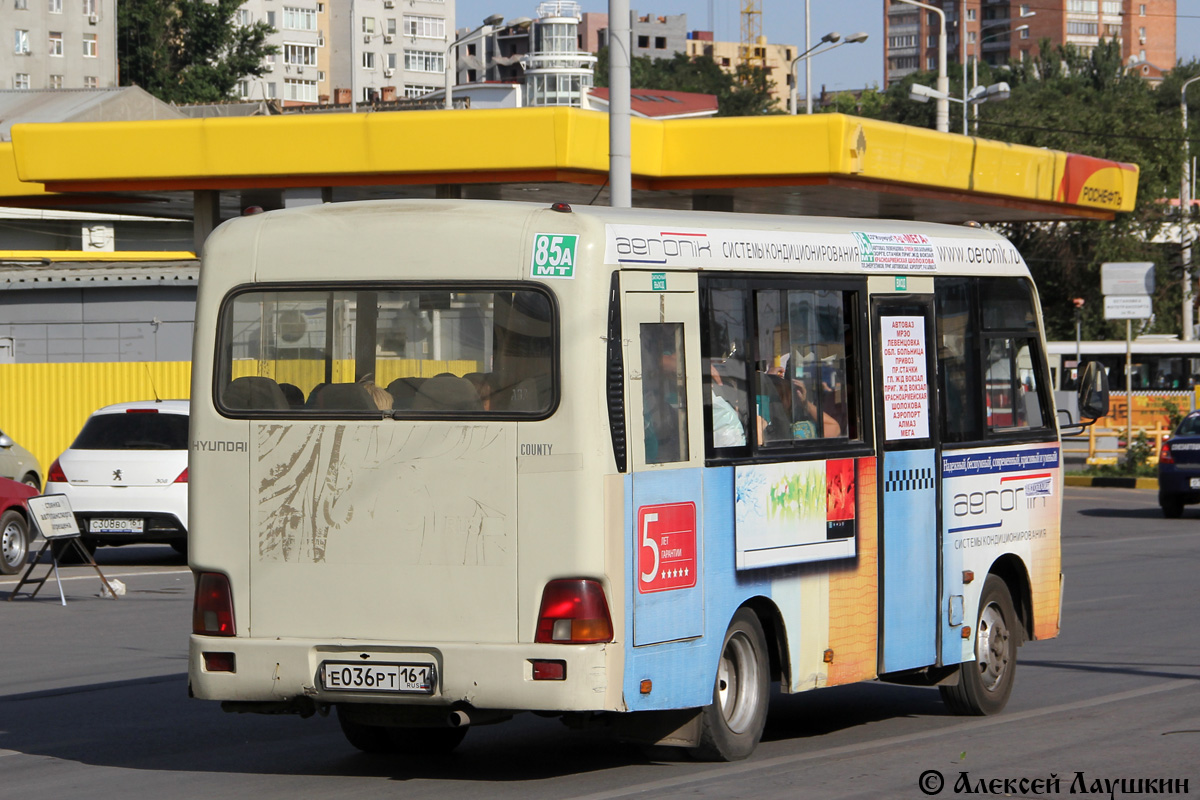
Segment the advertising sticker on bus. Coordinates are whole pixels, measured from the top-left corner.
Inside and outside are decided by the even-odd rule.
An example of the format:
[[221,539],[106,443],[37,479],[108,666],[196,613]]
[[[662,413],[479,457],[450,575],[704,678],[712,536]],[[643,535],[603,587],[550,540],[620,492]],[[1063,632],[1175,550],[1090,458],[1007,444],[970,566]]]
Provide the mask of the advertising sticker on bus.
[[647,593],[688,588],[696,586],[696,509],[692,502],[644,506],[639,508],[637,529],[639,538],[638,587],[640,593]]

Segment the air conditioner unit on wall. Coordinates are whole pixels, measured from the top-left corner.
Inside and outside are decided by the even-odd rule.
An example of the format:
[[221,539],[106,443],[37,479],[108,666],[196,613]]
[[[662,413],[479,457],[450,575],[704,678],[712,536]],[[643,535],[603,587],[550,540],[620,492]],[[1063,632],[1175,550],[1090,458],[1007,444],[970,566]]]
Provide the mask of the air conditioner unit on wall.
[[384,70],[384,76],[388,78],[392,77],[396,71],[392,68],[388,68]]
[[389,34],[385,34],[383,38],[385,44],[391,44],[394,40],[394,36]]
[[394,4],[393,0],[384,0],[383,7],[389,9],[394,8]]
[[270,62],[264,63],[264,70],[267,72],[272,72],[274,69],[274,63]]
[[98,15],[96,14],[91,14],[88,19],[89,25],[97,25],[99,20]]

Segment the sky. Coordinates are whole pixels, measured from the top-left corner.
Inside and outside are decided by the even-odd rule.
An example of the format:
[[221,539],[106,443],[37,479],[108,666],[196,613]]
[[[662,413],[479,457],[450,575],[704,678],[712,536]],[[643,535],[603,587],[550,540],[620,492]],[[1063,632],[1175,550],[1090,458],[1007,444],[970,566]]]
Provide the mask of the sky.
[[[828,32],[839,32],[843,37],[860,31],[868,33],[870,38],[862,44],[847,44],[811,59],[814,96],[824,86],[831,90],[862,88],[883,82],[883,0],[809,0],[812,31],[810,42],[815,43]],[[688,30],[710,30],[710,7],[712,11],[711,26],[718,40],[735,41],[740,39],[739,13],[743,0],[630,0],[630,8],[640,16],[687,14]],[[804,40],[804,0],[761,0],[763,31],[770,43],[801,45]],[[456,25],[459,29],[476,27],[491,14],[502,14],[509,18],[536,16],[537,0],[456,0]],[[1186,62],[1200,57],[1200,0],[1177,0],[1177,56]],[[607,2],[603,0],[579,0],[583,12],[607,13]],[[799,79],[804,83],[802,66]]]

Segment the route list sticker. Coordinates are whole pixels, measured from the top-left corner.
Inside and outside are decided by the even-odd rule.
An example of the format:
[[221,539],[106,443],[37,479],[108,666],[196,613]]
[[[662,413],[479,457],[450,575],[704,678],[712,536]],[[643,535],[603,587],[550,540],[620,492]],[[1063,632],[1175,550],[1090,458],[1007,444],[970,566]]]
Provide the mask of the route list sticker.
[[918,316],[908,317],[880,317],[881,324],[885,436],[887,440],[920,439],[929,437],[929,406],[924,317]]

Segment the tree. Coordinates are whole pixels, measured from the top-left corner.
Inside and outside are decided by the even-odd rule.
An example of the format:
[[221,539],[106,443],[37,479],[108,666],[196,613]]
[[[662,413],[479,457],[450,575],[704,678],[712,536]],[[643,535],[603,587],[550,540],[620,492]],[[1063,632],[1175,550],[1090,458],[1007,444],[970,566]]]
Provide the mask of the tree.
[[118,5],[118,62],[122,85],[136,84],[165,102],[182,103],[212,102],[230,99],[238,80],[246,76],[255,77],[265,74],[264,57],[279,52],[276,46],[267,44],[267,38],[275,29],[263,22],[243,26],[235,23],[234,16],[243,0],[122,0]]
[[[635,88],[668,91],[690,92],[715,95],[718,102],[718,116],[745,116],[778,113],[770,92],[774,85],[763,68],[739,64],[735,75],[722,69],[713,59],[699,56],[692,58],[681,52],[668,59],[652,59],[646,55],[631,58],[631,86]],[[608,87],[608,47],[600,49],[595,70],[595,86]]]

